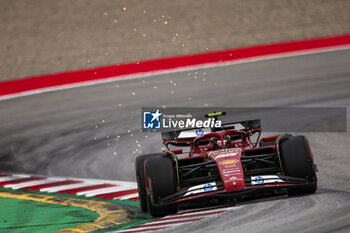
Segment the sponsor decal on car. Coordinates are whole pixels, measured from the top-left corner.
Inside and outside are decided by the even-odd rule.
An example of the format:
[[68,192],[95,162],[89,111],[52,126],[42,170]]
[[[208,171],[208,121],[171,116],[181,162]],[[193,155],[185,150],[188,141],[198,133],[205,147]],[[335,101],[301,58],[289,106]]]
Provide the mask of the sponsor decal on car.
[[213,156],[215,160],[222,158],[224,158],[236,156],[240,154],[242,150],[241,148],[234,148],[230,149],[224,149],[217,151],[213,151],[209,153],[209,156]]
[[216,182],[210,182],[212,183],[207,183],[194,186],[190,187],[184,195],[184,196],[193,195],[191,194],[196,194],[204,192],[208,192],[217,190]]
[[212,190],[214,186],[212,184],[208,183],[209,184],[204,185],[204,191],[207,191],[205,192],[210,191]]
[[272,183],[280,183],[284,182],[284,181],[280,179],[277,175],[267,175],[263,176],[251,176],[251,185],[258,185]]
[[231,160],[227,160],[223,161],[222,162],[223,165],[234,164],[235,164],[239,161],[238,160],[232,159]]
[[198,136],[202,136],[204,134],[204,130],[202,129],[198,129],[195,131],[197,137]]

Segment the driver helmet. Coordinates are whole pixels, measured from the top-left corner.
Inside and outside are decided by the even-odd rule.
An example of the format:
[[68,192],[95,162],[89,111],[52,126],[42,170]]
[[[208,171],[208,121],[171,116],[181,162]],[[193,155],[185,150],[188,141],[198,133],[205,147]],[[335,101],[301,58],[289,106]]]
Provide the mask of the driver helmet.
[[216,137],[212,137],[210,141],[210,144],[213,150],[216,150],[221,149],[221,148],[218,143],[218,138]]
[[228,135],[227,134],[224,138],[225,142],[226,140],[225,144],[225,148],[231,148],[232,146],[232,141],[230,136]]

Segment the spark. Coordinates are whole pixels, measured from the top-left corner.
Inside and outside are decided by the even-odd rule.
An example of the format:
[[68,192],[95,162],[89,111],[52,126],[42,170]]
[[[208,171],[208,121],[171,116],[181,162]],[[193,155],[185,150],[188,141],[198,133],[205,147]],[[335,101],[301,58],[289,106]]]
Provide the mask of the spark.
[[114,22],[117,23],[118,21],[119,20],[115,19]]
[[134,29],[135,33],[137,30],[135,27]]
[[168,21],[164,21],[164,24],[167,25],[168,23]]
[[191,102],[192,98],[191,97],[188,98]]
[[87,60],[88,63],[90,63],[90,60]]
[[117,155],[117,153],[115,152],[112,154]]
[[124,6],[123,11],[126,11],[128,9],[125,7]]
[[135,92],[131,92],[133,93],[131,94],[135,96],[137,94]]
[[108,139],[110,136],[107,135],[106,138]]
[[119,87],[119,84],[117,84],[116,87]]
[[205,106],[208,107],[208,105],[209,104],[205,103]]
[[143,33],[143,37],[146,37],[146,35],[147,34]]
[[109,53],[105,52],[105,56],[108,56],[108,54]]
[[104,15],[107,15],[109,13],[105,12]]
[[121,104],[117,105],[120,107],[123,105]]
[[202,79],[205,83],[206,79],[205,78]]
[[96,141],[97,139],[95,136],[94,140]]
[[158,87],[154,86],[154,90],[155,89]]
[[171,94],[174,94],[174,92],[175,91],[171,90]]
[[102,120],[102,123],[106,122],[104,121],[106,120]]

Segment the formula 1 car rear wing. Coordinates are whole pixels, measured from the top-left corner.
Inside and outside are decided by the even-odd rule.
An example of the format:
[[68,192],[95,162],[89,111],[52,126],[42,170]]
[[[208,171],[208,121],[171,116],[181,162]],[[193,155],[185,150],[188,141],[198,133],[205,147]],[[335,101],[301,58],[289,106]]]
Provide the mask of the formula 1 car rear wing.
[[185,147],[186,146],[190,146],[191,142],[197,137],[211,132],[215,132],[227,130],[232,130],[232,129],[240,131],[248,131],[261,130],[261,124],[260,119],[254,119],[256,120],[251,120],[235,122],[222,124],[220,128],[190,128],[179,130],[170,131],[161,133],[164,145],[169,145]]

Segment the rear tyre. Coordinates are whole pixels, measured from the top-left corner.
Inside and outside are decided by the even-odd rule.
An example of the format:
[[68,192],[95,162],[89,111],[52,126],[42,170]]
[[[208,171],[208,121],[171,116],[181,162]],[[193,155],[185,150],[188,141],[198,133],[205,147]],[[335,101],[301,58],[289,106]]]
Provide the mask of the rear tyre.
[[160,205],[159,199],[170,195],[176,193],[176,185],[175,181],[176,179],[174,162],[170,158],[165,155],[157,155],[149,158],[145,161],[146,177],[148,183],[147,186],[151,191],[147,196],[148,202],[148,210],[151,215],[155,217],[160,217],[165,216],[170,214],[174,214],[178,212],[178,208],[176,204],[172,205]]
[[140,207],[143,213],[144,212],[148,212],[147,194],[146,189],[145,172],[144,167],[144,163],[146,159],[152,157],[152,156],[161,155],[161,154],[157,153],[159,154],[151,154],[141,155],[136,158],[135,163],[135,168],[137,181],[139,198],[140,203]]
[[302,187],[298,187],[288,188],[288,195],[290,196],[308,194],[315,193],[317,189],[317,180],[316,173],[314,169],[314,164],[311,152],[309,148],[308,142],[305,136],[299,135],[301,136],[290,136],[285,138],[281,140],[280,145],[280,152],[281,158],[283,162],[285,174],[287,176],[302,178],[306,178],[309,184]]

